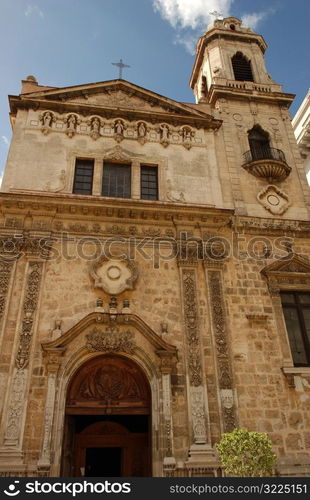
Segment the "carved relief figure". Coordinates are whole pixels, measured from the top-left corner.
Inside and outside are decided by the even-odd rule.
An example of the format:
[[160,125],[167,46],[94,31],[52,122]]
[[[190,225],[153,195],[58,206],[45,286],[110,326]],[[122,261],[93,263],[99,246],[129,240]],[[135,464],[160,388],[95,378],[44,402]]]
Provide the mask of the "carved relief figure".
[[114,122],[114,128],[115,138],[119,143],[124,137],[124,131],[126,128],[126,127],[123,121],[119,119]]
[[183,127],[179,132],[182,137],[183,146],[187,149],[190,149],[192,145],[192,137],[194,137],[195,133],[192,131],[190,127]]
[[88,122],[90,126],[90,136],[95,140],[99,138],[100,136],[100,132],[101,122],[99,118],[98,117],[94,117]]
[[76,115],[72,114],[71,114],[66,117],[67,128],[66,132],[70,139],[74,135],[76,131],[76,127],[78,123],[79,123],[77,118]]
[[138,140],[141,144],[145,144],[146,140],[146,136],[148,131],[146,124],[143,122],[139,122],[137,126],[137,130]]
[[40,115],[40,119],[42,123],[41,131],[46,135],[50,130],[52,127],[52,123],[56,120],[52,112],[47,111]]
[[164,147],[167,147],[169,143],[169,127],[165,124],[161,124],[159,128],[160,130],[161,135],[160,142]]

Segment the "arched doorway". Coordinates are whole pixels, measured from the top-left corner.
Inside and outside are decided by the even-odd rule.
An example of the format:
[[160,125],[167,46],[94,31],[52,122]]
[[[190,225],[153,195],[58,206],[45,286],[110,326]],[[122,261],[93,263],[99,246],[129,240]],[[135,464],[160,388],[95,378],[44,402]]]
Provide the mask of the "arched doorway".
[[121,477],[151,476],[151,398],[150,387],[145,375],[139,366],[131,360],[121,356],[103,355],[93,358],[81,366],[72,378],[68,388],[66,402],[66,412],[62,456],[62,476]]

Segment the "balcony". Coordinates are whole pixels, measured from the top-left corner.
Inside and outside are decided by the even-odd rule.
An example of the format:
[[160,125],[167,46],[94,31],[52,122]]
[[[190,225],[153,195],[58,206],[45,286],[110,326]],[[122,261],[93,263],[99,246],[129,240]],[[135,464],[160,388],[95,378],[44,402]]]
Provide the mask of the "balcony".
[[277,182],[282,181],[287,178],[291,171],[291,167],[287,165],[284,153],[279,149],[268,147],[263,147],[247,151],[243,156],[244,158],[244,162],[242,166],[246,171],[258,178],[265,179],[269,182]]

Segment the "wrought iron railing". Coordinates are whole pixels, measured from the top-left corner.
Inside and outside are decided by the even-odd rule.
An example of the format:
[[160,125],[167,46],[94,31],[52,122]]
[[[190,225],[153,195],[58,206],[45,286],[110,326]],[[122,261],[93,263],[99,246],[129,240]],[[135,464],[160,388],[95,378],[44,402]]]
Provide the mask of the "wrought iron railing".
[[245,163],[248,163],[266,159],[271,159],[283,162],[287,163],[286,162],[286,160],[285,155],[283,151],[275,148],[267,147],[263,147],[261,148],[256,148],[248,151],[243,154],[244,159]]

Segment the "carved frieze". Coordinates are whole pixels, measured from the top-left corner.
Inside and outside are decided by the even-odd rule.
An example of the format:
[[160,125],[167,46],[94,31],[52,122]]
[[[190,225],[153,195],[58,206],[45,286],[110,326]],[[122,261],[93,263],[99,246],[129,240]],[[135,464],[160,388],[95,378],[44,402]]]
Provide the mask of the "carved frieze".
[[94,328],[90,333],[86,335],[87,341],[86,345],[87,349],[91,352],[99,351],[100,352],[124,352],[128,354],[132,354],[136,347],[136,345],[133,331],[128,330],[124,331],[116,327],[107,327],[105,330],[97,328]]

